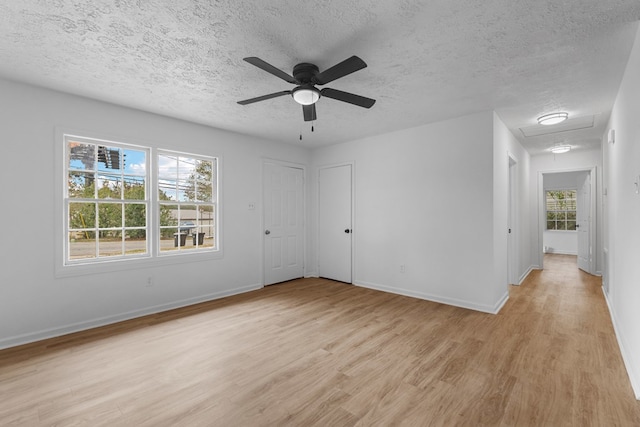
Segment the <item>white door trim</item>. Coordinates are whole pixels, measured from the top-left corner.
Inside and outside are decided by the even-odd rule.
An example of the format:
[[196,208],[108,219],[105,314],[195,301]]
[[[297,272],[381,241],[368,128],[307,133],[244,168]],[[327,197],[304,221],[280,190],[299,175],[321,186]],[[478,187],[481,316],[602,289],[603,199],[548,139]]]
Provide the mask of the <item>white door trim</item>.
[[303,258],[303,271],[306,278],[307,268],[307,194],[306,184],[307,182],[307,167],[303,164],[280,160],[266,157],[262,157],[260,176],[260,224],[261,246],[260,253],[261,283],[264,288],[265,284],[265,236],[264,231],[265,227],[264,212],[265,201],[264,198],[264,182],[265,164],[271,164],[293,168],[302,169],[303,177]]
[[[318,166],[316,172],[316,188],[315,195],[316,215],[319,211],[320,183],[319,179],[321,170],[324,169],[346,166],[351,166],[351,223],[352,227],[351,232],[352,236],[351,241],[351,283],[356,283],[356,266],[355,262],[356,248],[356,239],[353,234],[358,232],[355,220],[356,216],[356,208],[355,201],[356,195],[355,190],[356,170],[355,161],[335,163]],[[316,216],[316,221],[314,233],[315,241],[315,271],[319,273],[319,220]]]
[[508,227],[510,227],[511,232],[508,238],[507,250],[508,250],[507,258],[508,266],[508,284],[520,285],[519,273],[518,269],[520,256],[519,243],[519,231],[518,186],[518,159],[511,153],[507,151],[508,159],[508,184],[509,188],[508,201]]
[[544,269],[543,262],[543,233],[546,226],[545,207],[544,180],[544,175],[549,174],[571,172],[588,172],[590,175],[591,186],[590,191],[591,196],[590,205],[590,228],[589,245],[590,249],[589,274],[596,274],[598,253],[597,252],[597,206],[596,194],[597,192],[597,165],[590,167],[569,169],[538,171],[538,245],[537,249],[538,265],[540,269]]

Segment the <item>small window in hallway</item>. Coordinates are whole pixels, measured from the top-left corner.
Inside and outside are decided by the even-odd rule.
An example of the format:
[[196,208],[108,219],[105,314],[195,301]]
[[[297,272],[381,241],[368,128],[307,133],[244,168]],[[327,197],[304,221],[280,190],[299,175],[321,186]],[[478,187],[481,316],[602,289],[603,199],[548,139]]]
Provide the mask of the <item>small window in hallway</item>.
[[576,190],[549,190],[545,192],[546,196],[546,212],[547,218],[546,225],[546,230],[565,230],[576,231]]

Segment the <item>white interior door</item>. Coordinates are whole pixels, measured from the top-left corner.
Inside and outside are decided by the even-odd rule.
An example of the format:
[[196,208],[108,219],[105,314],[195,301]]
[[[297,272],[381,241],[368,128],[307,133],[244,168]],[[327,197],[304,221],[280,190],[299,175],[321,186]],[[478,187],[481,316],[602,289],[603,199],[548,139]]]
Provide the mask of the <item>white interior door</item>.
[[352,168],[350,164],[341,166],[324,168],[319,170],[319,198],[318,221],[319,226],[318,241],[318,264],[319,276],[348,283],[352,283]]
[[591,273],[590,262],[591,257],[590,234],[591,190],[590,173],[585,173],[578,178],[578,190],[576,196],[576,224],[578,241],[577,244],[578,260],[577,258],[578,267],[582,270]]
[[269,163],[265,163],[263,180],[264,186],[264,209],[263,213],[264,221],[264,277],[265,285],[276,283],[303,277],[304,273],[303,259],[304,253],[304,196],[303,192],[304,182],[302,169]]

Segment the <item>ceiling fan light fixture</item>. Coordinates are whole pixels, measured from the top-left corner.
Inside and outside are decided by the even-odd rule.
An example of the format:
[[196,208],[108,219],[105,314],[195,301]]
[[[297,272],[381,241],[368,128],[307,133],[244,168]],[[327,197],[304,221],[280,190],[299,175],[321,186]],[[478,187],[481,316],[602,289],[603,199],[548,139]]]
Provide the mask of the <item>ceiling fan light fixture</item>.
[[556,145],[551,148],[550,151],[555,154],[560,154],[568,152],[571,150],[571,147],[572,146],[563,144],[564,145]]
[[315,103],[319,100],[320,96],[320,92],[313,87],[298,87],[292,91],[292,96],[296,102],[302,105],[311,105]]
[[541,125],[552,125],[560,123],[568,119],[568,113],[564,112],[557,112],[555,113],[548,114],[538,117],[537,122]]

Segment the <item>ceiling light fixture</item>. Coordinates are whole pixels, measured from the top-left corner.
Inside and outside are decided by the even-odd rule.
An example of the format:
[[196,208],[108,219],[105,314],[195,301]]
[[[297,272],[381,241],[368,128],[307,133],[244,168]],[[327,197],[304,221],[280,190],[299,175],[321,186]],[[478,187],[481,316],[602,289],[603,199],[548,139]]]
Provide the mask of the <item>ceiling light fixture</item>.
[[564,112],[557,112],[549,114],[539,117],[537,120],[539,125],[552,125],[560,123],[564,121],[568,118],[568,113]]
[[556,154],[560,154],[568,152],[571,150],[571,146],[569,145],[555,145],[549,150],[553,153]]
[[292,91],[292,96],[296,102],[302,105],[310,105],[315,103],[319,100],[320,96],[320,92],[316,88],[312,86],[299,86]]

